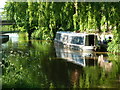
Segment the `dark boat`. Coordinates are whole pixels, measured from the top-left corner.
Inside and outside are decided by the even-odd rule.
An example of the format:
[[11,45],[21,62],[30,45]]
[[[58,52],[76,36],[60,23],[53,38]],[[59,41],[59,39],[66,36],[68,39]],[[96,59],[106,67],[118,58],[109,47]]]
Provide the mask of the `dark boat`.
[[9,35],[0,35],[0,44],[5,43],[8,41],[9,41]]

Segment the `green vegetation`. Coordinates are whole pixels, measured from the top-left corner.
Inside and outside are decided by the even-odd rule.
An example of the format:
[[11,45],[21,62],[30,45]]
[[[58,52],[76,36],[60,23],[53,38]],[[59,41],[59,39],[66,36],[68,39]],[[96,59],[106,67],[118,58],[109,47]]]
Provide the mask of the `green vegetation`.
[[[3,71],[2,74],[3,84],[3,88],[55,88],[60,87],[65,88],[68,84],[67,80],[71,83],[70,79],[72,74],[71,73],[75,70],[71,70],[71,66],[67,63],[64,62],[60,63],[61,60],[53,60],[55,53],[52,46],[51,41],[42,41],[45,40],[49,40],[54,39],[56,31],[77,31],[91,33],[106,33],[104,34],[112,33],[114,36],[113,40],[109,44],[108,51],[116,53],[116,52],[120,53],[120,30],[119,32],[120,26],[120,2],[106,2],[108,3],[102,2],[60,2],[31,2],[27,0],[29,2],[7,2],[5,8],[5,12],[8,20],[14,20],[17,25],[6,26],[2,26],[3,30],[13,30],[11,31],[18,30],[25,33],[24,35],[20,34],[19,43],[8,42],[8,46],[4,48],[2,52],[2,62],[1,66]],[[120,77],[120,59],[119,55],[116,55],[111,53],[107,56],[109,56],[109,60],[111,60],[114,65],[111,72],[107,72],[103,69],[97,66],[90,66],[82,68],[84,72],[80,72],[80,77],[78,77],[79,80],[73,84],[72,88],[107,88],[120,87],[115,85],[118,82],[114,81],[119,79],[117,78]],[[32,38],[41,39],[37,41],[28,41],[26,37],[27,34],[29,40]],[[62,80],[63,77],[66,80]]]
[[82,88],[111,88],[115,87],[115,78],[118,78],[118,69],[119,65],[117,65],[117,63],[120,63],[120,62],[116,61],[118,62],[115,64],[114,62],[113,62],[115,66],[113,66],[113,68],[111,72],[105,72],[105,70],[101,68],[97,67],[99,66],[89,67],[85,67],[84,69],[84,73],[80,78],[79,83],[80,83],[79,87]]
[[43,72],[42,66],[44,66],[45,65],[44,58],[48,59],[49,58],[48,55],[50,46],[50,42],[42,41],[36,41],[34,44],[34,41],[30,43],[30,42],[28,43],[25,39],[26,35],[24,34],[20,34],[19,41],[19,43],[14,43],[14,44],[10,42],[8,43],[8,47],[4,48],[2,52],[2,65],[1,63],[2,71],[2,88],[46,88],[51,86],[49,85],[51,85],[46,76]]
[[[98,65],[92,66],[88,66],[81,68],[77,67],[77,65],[74,65],[69,63],[65,63],[65,60],[55,59],[54,53],[55,53],[53,49],[54,49],[51,41],[37,40],[29,42],[25,39],[26,35],[24,33],[19,35],[19,42],[16,43],[8,42],[7,47],[4,47],[2,53],[2,65],[1,63],[2,71],[2,84],[3,89],[6,88],[69,88],[95,88],[119,88],[119,84],[117,80],[119,80],[120,72],[120,56],[116,55],[111,54],[113,53],[108,53],[109,59],[113,64],[112,70],[109,72],[105,71],[104,69],[97,66]],[[79,75],[76,74],[79,73]]]
[[[109,46],[108,50],[112,52],[120,52],[119,48],[120,40],[119,41],[120,33],[119,31],[120,27],[120,12],[119,8],[120,8],[119,2],[75,2],[30,2],[29,1],[27,2],[7,2],[5,8],[7,15],[7,19],[16,21],[14,22],[17,24],[12,27],[17,29],[16,30],[24,31],[28,32],[28,37],[30,40],[32,36],[32,38],[43,39],[52,39],[55,37],[55,33],[58,31],[73,31],[88,32],[93,32],[106,33],[110,32],[114,35],[114,39],[113,40],[109,45]],[[114,49],[113,47],[114,45]]]

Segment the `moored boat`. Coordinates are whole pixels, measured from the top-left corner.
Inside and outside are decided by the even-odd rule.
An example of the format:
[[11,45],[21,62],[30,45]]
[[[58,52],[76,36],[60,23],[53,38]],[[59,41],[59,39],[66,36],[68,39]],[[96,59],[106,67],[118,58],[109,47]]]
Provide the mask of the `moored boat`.
[[60,31],[56,33],[56,36],[54,40],[56,44],[56,42],[62,44],[63,44],[64,47],[68,47],[68,48],[77,50],[86,51],[96,51],[96,50],[98,47],[98,35],[96,34],[90,34],[82,33],[68,32],[66,32]]

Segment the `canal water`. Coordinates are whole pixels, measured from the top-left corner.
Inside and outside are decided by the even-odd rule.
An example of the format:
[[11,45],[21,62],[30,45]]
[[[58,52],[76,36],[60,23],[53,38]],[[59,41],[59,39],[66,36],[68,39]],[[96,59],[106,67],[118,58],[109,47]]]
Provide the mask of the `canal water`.
[[[1,65],[2,69],[2,88],[120,88],[120,57],[111,53],[99,52],[85,52],[83,53],[81,52],[60,47],[59,45],[54,44],[54,42],[50,40],[34,40],[28,41],[26,35],[23,33],[8,33],[9,37],[10,37],[8,42],[0,45],[0,49],[1,47],[2,49],[0,52],[2,56],[2,61]],[[105,63],[101,63],[101,65],[98,65],[98,56],[99,56],[103,54],[105,61],[106,59]],[[109,63],[113,63],[110,66]]]

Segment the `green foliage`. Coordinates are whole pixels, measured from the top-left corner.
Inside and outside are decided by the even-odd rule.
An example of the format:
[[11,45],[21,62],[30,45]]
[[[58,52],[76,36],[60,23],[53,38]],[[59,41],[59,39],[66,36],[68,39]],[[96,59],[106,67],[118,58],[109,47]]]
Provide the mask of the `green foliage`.
[[116,53],[120,53],[120,42],[119,38],[120,40],[119,36],[119,32],[117,32],[116,30],[112,33],[114,33],[114,39],[112,40],[113,41],[108,43],[109,47],[108,46],[108,51],[115,53],[118,52]]
[[47,27],[41,27],[40,29],[35,31],[32,35],[32,37],[37,39],[44,40],[50,40],[54,37],[51,35],[53,35],[51,30],[49,31]]
[[[50,46],[48,42],[45,41],[41,42],[37,41],[34,43],[35,42],[31,42],[31,47],[30,49],[30,44],[28,42],[24,42],[22,39],[17,43],[18,45],[19,46],[12,48],[13,44],[9,44],[8,48],[4,49],[2,53],[2,65],[1,63],[2,69],[2,86],[3,84],[2,88],[44,88],[48,87],[49,89],[49,82],[46,77],[46,75],[40,70],[43,70],[42,67],[45,63],[45,61],[44,56],[47,59]],[[23,44],[24,46],[24,47],[22,46]],[[22,35],[21,37],[23,37]],[[33,48],[34,46],[34,50]]]
[[[98,83],[100,72],[99,68],[97,67],[85,67],[84,69],[85,73],[82,78],[81,76],[80,79],[80,83],[81,81],[80,86],[82,88],[89,88],[97,85]],[[91,72],[92,70],[92,74]]]
[[[71,84],[71,76],[74,68],[76,68],[76,66],[74,67],[68,65],[72,64],[66,63],[62,59],[63,64],[59,62],[61,61],[60,59],[56,60],[57,59],[54,60],[53,58],[55,54],[53,46],[53,43],[50,43],[53,41],[47,40],[49,41],[43,40],[32,40],[31,42],[27,42],[26,38],[26,34],[22,33],[24,34],[20,34],[19,40],[17,43],[13,43],[9,42],[6,48],[6,45],[2,51],[2,65],[1,63],[2,71],[2,82],[3,88],[66,88],[66,84],[62,83],[64,82],[64,79],[61,84],[57,79],[63,75],[63,77],[67,80],[65,80],[67,84]],[[72,85],[70,86],[74,89],[81,88],[112,88],[116,87],[116,79],[117,81],[120,74],[120,56],[112,53],[108,53],[109,59],[107,60],[110,60],[112,62],[113,66],[110,72],[105,71],[104,69],[97,66],[88,66],[81,68],[79,68],[77,69],[82,71],[78,72],[79,74],[77,81],[79,78],[79,81],[75,82],[72,87]],[[62,69],[60,71],[61,66],[62,64],[62,68],[64,68],[66,69],[62,71]],[[56,81],[51,81],[54,79]],[[56,66],[56,70],[55,68]]]
[[53,84],[51,83],[50,82],[50,87],[48,88],[55,88]]
[[[115,60],[112,61],[113,65],[111,72],[107,72],[103,69],[97,66],[91,67],[86,67],[85,66],[83,75],[80,76],[79,81],[79,87],[82,88],[109,88],[114,87],[115,84],[112,84],[112,81],[116,78],[117,78],[119,74],[118,73],[120,73],[120,72],[118,72],[119,70],[120,64],[119,66],[120,62],[118,60],[114,61]],[[113,55],[112,57],[114,57]]]
[[[67,31],[74,31],[78,30],[82,32],[99,32],[117,31],[117,33],[115,33],[113,32],[113,34],[118,36],[113,39],[113,41],[109,46],[108,50],[114,52],[120,52],[120,50],[116,49],[119,47],[119,43],[116,42],[119,41],[120,34],[119,31],[120,27],[119,25],[120,9],[119,11],[120,6],[118,2],[106,2],[108,3],[102,2],[31,2],[27,1],[29,2],[7,2],[5,9],[7,14],[7,18],[15,21],[16,24],[17,25],[12,27],[23,31],[27,31],[29,36],[31,37],[32,32],[33,33],[32,37],[34,38],[45,39],[53,39],[55,36],[56,32],[60,30]],[[111,48],[114,46],[115,46],[113,49]]]

